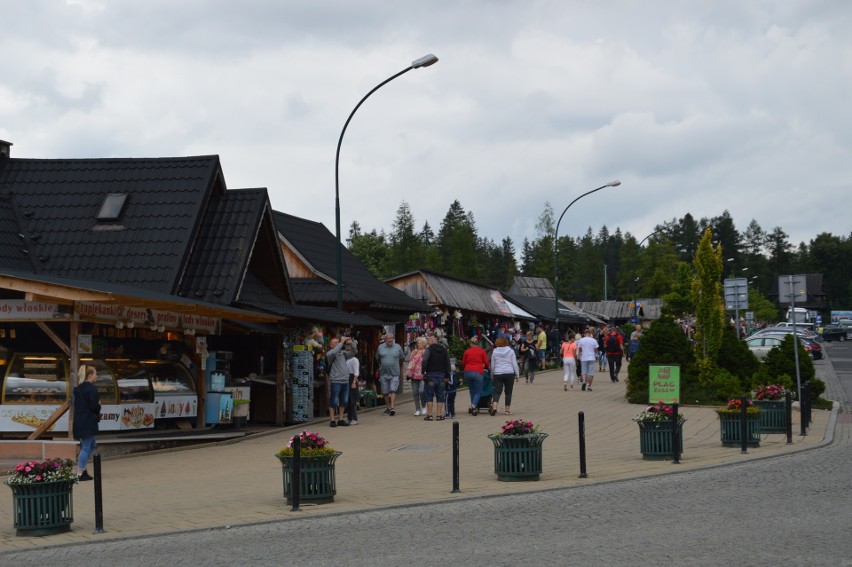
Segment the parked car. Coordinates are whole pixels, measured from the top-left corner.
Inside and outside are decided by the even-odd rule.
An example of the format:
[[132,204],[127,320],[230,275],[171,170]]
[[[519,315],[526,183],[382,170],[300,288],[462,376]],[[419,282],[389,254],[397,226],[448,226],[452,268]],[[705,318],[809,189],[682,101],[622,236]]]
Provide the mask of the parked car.
[[824,327],[822,335],[823,340],[828,341],[836,340],[841,341],[847,340],[848,336],[848,331],[846,327],[842,325],[828,325]]
[[813,339],[801,338],[801,341],[806,351],[809,352],[814,360],[821,360],[823,357],[822,347],[818,342]]
[[[774,335],[780,335],[791,334],[793,331],[793,326],[788,327],[769,327],[756,332],[752,336],[761,336],[769,334]],[[797,336],[808,338],[815,338],[815,334],[811,331],[801,328],[797,326],[796,331]]]
[[783,341],[783,335],[781,336],[753,336],[746,340],[746,344],[751,351],[757,358],[762,360],[766,356],[770,349],[781,344]]

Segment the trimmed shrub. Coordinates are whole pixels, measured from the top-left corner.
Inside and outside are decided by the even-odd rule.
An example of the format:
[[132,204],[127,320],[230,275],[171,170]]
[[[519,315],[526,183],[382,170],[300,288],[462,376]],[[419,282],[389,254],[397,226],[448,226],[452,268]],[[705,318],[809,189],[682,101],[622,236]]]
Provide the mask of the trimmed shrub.
[[644,330],[640,349],[632,359],[628,369],[628,375],[625,397],[632,403],[648,403],[648,364],[676,364],[681,366],[681,399],[690,401],[703,399],[694,397],[697,392],[697,371],[692,346],[684,333],[671,316],[664,316]]

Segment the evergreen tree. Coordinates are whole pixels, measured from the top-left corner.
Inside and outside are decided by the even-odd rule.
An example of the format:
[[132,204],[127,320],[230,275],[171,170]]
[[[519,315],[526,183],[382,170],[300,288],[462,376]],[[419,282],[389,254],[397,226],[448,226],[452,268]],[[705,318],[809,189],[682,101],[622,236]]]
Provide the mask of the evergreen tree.
[[388,249],[384,232],[378,233],[374,228],[370,233],[362,234],[360,226],[357,221],[352,221],[347,242],[349,251],[354,255],[379,279],[384,279],[393,275],[387,269],[387,259]]
[[387,262],[387,269],[393,274],[406,273],[422,266],[425,254],[424,246],[415,231],[414,218],[407,203],[403,201],[397,210],[397,214],[393,224],[393,231],[389,237],[389,248]]
[[698,361],[700,377],[703,384],[711,384],[718,354],[722,341],[722,333],[725,323],[725,314],[722,299],[722,250],[721,245],[712,246],[712,231],[708,226],[701,240],[693,262],[695,274],[692,284],[692,300],[695,305],[696,330],[695,334],[696,346],[696,357]]

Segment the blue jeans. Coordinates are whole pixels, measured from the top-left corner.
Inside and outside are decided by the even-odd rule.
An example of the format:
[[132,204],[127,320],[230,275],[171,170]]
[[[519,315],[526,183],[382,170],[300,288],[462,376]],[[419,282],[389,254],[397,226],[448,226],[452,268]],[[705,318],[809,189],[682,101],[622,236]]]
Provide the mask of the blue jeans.
[[443,404],[445,401],[445,383],[443,375],[438,376],[428,376],[424,379],[425,385],[425,393],[424,398],[427,403],[431,403],[434,396],[435,402]]
[[80,443],[81,447],[78,459],[78,469],[85,470],[87,463],[93,452],[96,446],[96,441],[94,436],[81,439]]
[[467,382],[469,388],[470,402],[471,407],[477,408],[480,400],[484,382],[484,375],[480,373],[472,371],[464,371],[464,377]]
[[332,382],[331,384],[329,402],[329,408],[334,409],[338,407],[347,407],[349,396],[349,382],[338,383]]
[[419,380],[415,380],[411,380],[412,391],[412,395],[415,405],[415,409],[418,411],[424,410],[426,406],[425,407],[424,392],[424,384],[425,380],[421,379]]

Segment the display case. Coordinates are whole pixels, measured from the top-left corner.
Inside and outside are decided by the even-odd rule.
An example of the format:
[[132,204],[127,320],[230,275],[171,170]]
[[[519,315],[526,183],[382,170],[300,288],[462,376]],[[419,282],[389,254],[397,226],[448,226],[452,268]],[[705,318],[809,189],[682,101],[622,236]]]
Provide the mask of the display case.
[[[80,358],[81,367],[83,364],[94,366],[97,372],[97,377],[94,384],[98,392],[101,405],[116,404],[118,397],[118,393],[112,370],[102,359]],[[76,386],[76,379],[73,381]]]
[[9,362],[3,383],[2,400],[3,404],[61,404],[65,402],[68,396],[68,366],[64,357],[60,355],[15,353]]
[[127,359],[105,359],[106,364],[112,369],[118,389],[120,403],[149,403],[154,401],[154,392],[150,377],[145,369],[138,362]]
[[196,394],[195,380],[187,369],[179,363],[170,361],[152,360],[144,360],[139,362],[141,366],[147,373],[151,381],[155,395],[159,396],[164,395],[179,395]]

